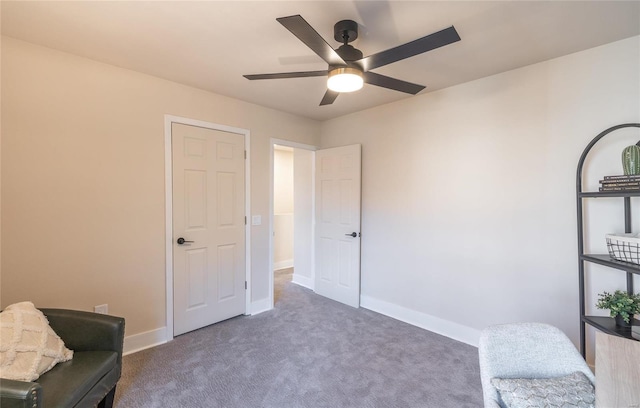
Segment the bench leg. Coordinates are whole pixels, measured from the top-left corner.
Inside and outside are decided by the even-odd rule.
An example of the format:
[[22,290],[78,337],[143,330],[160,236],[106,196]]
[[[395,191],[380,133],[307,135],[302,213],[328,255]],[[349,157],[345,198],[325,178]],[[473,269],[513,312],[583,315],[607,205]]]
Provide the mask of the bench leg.
[[113,406],[114,398],[116,389],[116,385],[112,389],[104,398],[98,405],[98,408],[112,408]]

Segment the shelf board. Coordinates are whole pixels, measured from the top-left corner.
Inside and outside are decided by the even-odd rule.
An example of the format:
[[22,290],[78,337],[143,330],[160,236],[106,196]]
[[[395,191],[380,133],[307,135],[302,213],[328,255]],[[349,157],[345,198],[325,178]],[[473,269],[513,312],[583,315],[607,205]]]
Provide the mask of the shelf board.
[[593,197],[591,198],[606,197],[636,197],[640,196],[640,190],[636,191],[619,191],[597,192],[582,192],[578,193],[578,197],[586,198]]
[[[631,327],[621,327],[616,325],[614,319],[610,317],[594,316],[583,316],[582,321],[592,326],[605,333],[638,341],[640,341],[640,335],[633,332]],[[632,325],[640,327],[640,322],[638,319],[634,319]]]
[[580,259],[586,261],[599,264],[610,267],[622,270],[636,274],[640,274],[640,265],[635,264],[627,262],[618,261],[610,258],[609,254],[584,254],[580,255]]

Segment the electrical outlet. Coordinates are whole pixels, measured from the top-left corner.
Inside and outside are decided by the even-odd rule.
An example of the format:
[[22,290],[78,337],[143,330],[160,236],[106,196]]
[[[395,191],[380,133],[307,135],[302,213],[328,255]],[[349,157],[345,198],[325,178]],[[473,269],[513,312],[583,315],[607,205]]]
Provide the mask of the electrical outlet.
[[95,313],[104,314],[108,314],[108,304],[101,304],[103,305],[98,305],[94,307],[94,311]]

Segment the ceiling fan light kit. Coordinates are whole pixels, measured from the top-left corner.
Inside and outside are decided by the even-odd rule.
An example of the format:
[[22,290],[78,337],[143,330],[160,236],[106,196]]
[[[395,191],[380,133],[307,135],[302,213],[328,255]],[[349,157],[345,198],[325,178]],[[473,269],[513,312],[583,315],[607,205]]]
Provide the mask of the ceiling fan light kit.
[[358,24],[351,20],[342,20],[334,25],[334,39],[343,44],[335,50],[299,14],[275,19],[280,23],[328,64],[328,69],[324,71],[315,71],[243,75],[250,80],[297,78],[327,75],[327,90],[319,106],[332,104],[340,93],[357,91],[362,88],[364,83],[414,95],[423,90],[425,86],[411,83],[372,72],[371,70],[459,41],[460,37],[453,26],[410,42],[363,58],[363,52],[348,44],[358,38]]
[[362,71],[355,68],[347,67],[338,67],[330,70],[328,74],[327,86],[330,90],[341,93],[348,92],[353,92],[362,88],[364,83]]

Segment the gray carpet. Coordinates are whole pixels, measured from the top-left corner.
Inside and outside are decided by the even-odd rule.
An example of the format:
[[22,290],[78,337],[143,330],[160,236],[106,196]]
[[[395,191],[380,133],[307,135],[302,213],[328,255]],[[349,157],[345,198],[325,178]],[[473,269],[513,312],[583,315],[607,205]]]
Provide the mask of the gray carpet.
[[139,407],[280,408],[402,407],[449,408],[482,407],[482,396],[476,348],[395,320],[364,309],[355,309],[327,299],[290,282],[291,270],[276,275],[276,304],[274,310],[254,316],[241,316],[177,337],[172,342],[124,357],[122,377],[118,385],[115,406],[119,408]]

